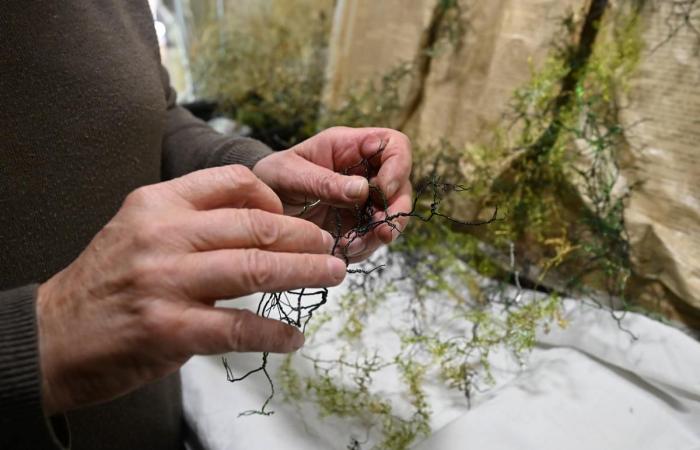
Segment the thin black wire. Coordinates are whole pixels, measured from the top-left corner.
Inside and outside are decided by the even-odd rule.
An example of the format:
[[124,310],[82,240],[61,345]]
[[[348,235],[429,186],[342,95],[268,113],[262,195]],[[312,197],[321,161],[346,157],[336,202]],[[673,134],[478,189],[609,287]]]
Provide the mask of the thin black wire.
[[[335,240],[331,253],[343,259],[347,265],[351,264],[348,251],[351,244],[384,224],[402,234],[395,221],[404,217],[412,217],[427,223],[437,217],[459,226],[476,226],[488,224],[497,220],[498,209],[494,210],[493,215],[488,220],[464,221],[441,213],[439,209],[444,196],[454,192],[463,192],[469,190],[462,185],[443,182],[440,177],[433,174],[430,178],[418,185],[410,211],[387,214],[389,204],[385,194],[378,186],[370,185],[370,194],[364,205],[356,205],[354,209],[354,227],[343,233],[343,211],[339,208],[333,208],[334,222],[334,230],[331,234]],[[310,289],[305,288],[291,291],[264,293],[259,301],[256,313],[262,317],[276,319],[298,328],[304,332],[314,313],[327,303],[329,292],[327,288]],[[264,352],[262,356],[261,366],[251,370],[239,377],[235,376],[226,358],[222,356],[222,362],[229,382],[239,382],[254,374],[263,372],[270,386],[270,393],[260,409],[244,411],[238,416],[259,415],[270,415],[274,413],[267,408],[275,393],[274,384],[267,369],[268,353]],[[345,175],[358,175],[370,180],[377,174],[373,161],[384,152],[389,142],[382,140],[376,152],[341,171]],[[380,265],[369,269],[347,269],[347,273],[368,275],[385,267]],[[418,211],[422,202],[427,196],[430,200],[429,211],[423,214]],[[378,212],[383,212],[384,216],[379,219],[373,219]]]

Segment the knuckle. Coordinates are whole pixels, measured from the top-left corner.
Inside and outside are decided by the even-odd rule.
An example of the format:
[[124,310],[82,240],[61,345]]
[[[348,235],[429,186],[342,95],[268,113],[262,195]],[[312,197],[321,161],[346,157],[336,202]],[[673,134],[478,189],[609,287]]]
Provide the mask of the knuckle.
[[255,249],[247,251],[247,267],[246,267],[248,278],[249,287],[254,291],[260,289],[264,289],[271,284],[274,279],[275,275],[274,259],[268,253]]
[[327,129],[328,134],[329,133],[337,133],[346,131],[352,128],[345,126],[334,126]]
[[247,321],[250,321],[253,315],[250,311],[244,310],[238,310],[235,315],[231,316],[228,337],[228,346],[234,351],[238,351],[245,350],[246,334],[245,325]]
[[136,248],[142,249],[154,247],[165,236],[169,233],[166,226],[158,223],[150,222],[147,222],[140,224],[134,232],[133,240]]
[[402,132],[397,130],[393,130],[394,134],[396,134],[396,136],[410,146],[410,139],[406,134]]
[[339,185],[337,182],[337,175],[330,173],[321,176],[318,182],[318,186],[321,192],[327,193],[337,189]]
[[139,311],[139,317],[141,321],[141,326],[147,336],[153,338],[157,338],[164,333],[166,329],[170,329],[172,324],[172,319],[166,315],[162,313],[162,304],[157,301],[150,301]]
[[232,166],[227,166],[227,170],[226,174],[233,182],[236,187],[243,190],[248,189],[254,187],[257,182],[257,177],[246,167],[242,165],[230,165]]
[[[179,340],[177,338],[179,331],[187,327],[187,314],[177,307],[172,307],[166,300],[160,299],[155,299],[147,302],[147,305],[141,308],[140,315],[140,327],[143,334],[143,338],[144,342],[149,342],[158,346],[164,350],[173,348],[170,346]],[[185,346],[178,346],[174,350],[173,354],[185,354],[189,353]]]
[[249,230],[254,244],[259,247],[268,247],[278,242],[280,238],[280,230],[270,217],[263,212],[258,210],[247,210],[247,214]]
[[152,196],[152,186],[144,186],[136,189],[129,193],[125,199],[123,203],[124,206],[139,206],[147,204]]
[[399,149],[406,150],[401,153],[406,153],[409,158],[410,158],[412,152],[411,148],[412,148],[411,140],[407,135],[402,132],[395,130],[390,130],[392,131],[391,135],[395,137],[400,144]]
[[385,129],[387,132],[387,136],[388,140],[396,140],[400,142],[404,148],[410,151],[411,147],[411,142],[409,137],[404,133],[398,130],[392,129]]
[[131,259],[124,263],[125,269],[122,283],[120,283],[122,288],[127,288],[142,293],[148,293],[153,290],[153,284],[157,282],[161,277],[164,268],[158,268],[151,258],[144,256],[140,256]]
[[133,280],[133,284],[143,285],[150,281],[151,286],[157,281],[162,285],[178,280],[181,275],[179,265],[170,261],[177,255],[177,251],[170,251],[165,247],[169,244],[163,242],[167,227],[150,225],[141,227],[131,238],[124,248],[124,256],[119,265],[126,268],[129,275]]
[[130,282],[128,286],[137,296],[138,300],[132,302],[131,308],[139,319],[142,329],[151,337],[170,335],[184,327],[187,321],[187,314],[177,314],[177,308],[172,308],[172,300],[174,296],[178,296],[176,285],[181,276],[178,268],[174,261],[165,261],[154,258],[141,258],[132,262],[128,276]]
[[177,278],[177,266],[172,265],[164,258],[158,258],[151,255],[143,254],[132,259],[131,266],[131,271],[132,277],[142,285],[147,284],[156,284],[154,283],[164,284],[172,280]]
[[301,255],[300,266],[306,268],[297,275],[307,283],[320,284],[326,284],[333,281],[327,265],[327,259],[331,256],[303,254],[305,255]]

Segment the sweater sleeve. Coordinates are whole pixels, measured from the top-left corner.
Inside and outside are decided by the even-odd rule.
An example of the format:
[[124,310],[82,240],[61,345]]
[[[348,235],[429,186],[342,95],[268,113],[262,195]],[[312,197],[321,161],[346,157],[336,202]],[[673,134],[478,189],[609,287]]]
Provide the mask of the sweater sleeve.
[[166,95],[167,107],[167,121],[163,141],[163,178],[168,179],[183,175],[196,170],[230,164],[241,164],[251,169],[258,161],[273,152],[266,145],[256,140],[248,138],[225,136],[217,132],[203,121],[194,117],[191,113],[177,104],[176,92],[170,85],[168,72],[162,67],[162,79]]
[[0,291],[0,449],[63,449],[69,446],[68,426],[64,416],[60,415],[48,419],[43,411],[41,397],[41,376],[39,358],[36,309],[37,285],[30,285],[7,291]]

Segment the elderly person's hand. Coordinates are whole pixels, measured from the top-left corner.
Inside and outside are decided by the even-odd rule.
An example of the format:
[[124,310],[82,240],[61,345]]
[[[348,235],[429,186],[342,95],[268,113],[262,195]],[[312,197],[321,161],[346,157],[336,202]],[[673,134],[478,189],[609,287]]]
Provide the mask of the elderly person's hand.
[[[369,194],[368,182],[359,167],[348,175],[338,173],[376,154],[381,145],[385,150],[370,160],[371,170],[377,174],[368,181],[380,188],[386,197],[388,206],[386,213],[409,212],[412,206],[410,181],[411,159],[410,142],[405,135],[395,130],[378,128],[356,128],[337,127],[326,130],[288,150],[276,153],[260,160],[253,169],[254,173],[277,193],[283,203],[286,214],[295,215],[304,212],[303,217],[331,232],[335,231],[336,219],[332,206],[346,209],[342,216],[344,231],[353,226],[355,219],[355,207],[363,205]],[[365,259],[383,243],[387,243],[396,238],[398,231],[387,225],[381,225],[361,238],[353,241],[347,251],[351,262]],[[405,227],[408,217],[401,217],[394,222],[399,231]],[[320,203],[307,211],[303,207],[320,199]],[[375,215],[374,220],[382,220],[385,213],[379,212]]]
[[333,244],[331,235],[308,221],[282,215],[282,204],[274,192],[243,166],[228,166],[196,172],[174,180],[138,189],[128,196],[119,212],[96,236],[86,249],[72,264],[40,286],[37,301],[44,409],[50,414],[110,399],[173,372],[194,354],[214,354],[232,351],[291,352],[303,344],[303,335],[294,327],[241,310],[214,307],[214,301],[262,291],[278,291],[306,287],[325,287],[339,284],[345,276],[345,263],[329,254]]

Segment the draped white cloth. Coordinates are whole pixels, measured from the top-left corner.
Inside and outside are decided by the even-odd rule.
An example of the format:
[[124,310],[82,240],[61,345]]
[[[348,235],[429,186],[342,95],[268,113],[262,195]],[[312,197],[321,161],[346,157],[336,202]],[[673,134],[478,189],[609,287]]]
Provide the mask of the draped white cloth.
[[[515,449],[522,450],[700,450],[700,342],[671,327],[637,314],[627,314],[623,323],[637,338],[621,331],[608,312],[566,300],[568,327],[541,334],[524,368],[515,370],[505,362],[495,370],[512,376],[501,376],[493,388],[475,397],[470,410],[462,397],[439,387],[439,382],[429,387],[433,415],[431,435],[413,447],[422,450],[478,449],[483,450]],[[300,407],[283,402],[279,395],[273,403],[274,416],[237,417],[242,410],[260,407],[270,389],[263,376],[235,384],[228,384],[219,357],[194,357],[182,370],[184,403],[187,420],[200,437],[205,447],[213,450],[236,449],[345,450],[354,425],[336,418],[320,419],[311,406]],[[259,364],[259,354],[230,355],[231,365],[241,371]],[[392,379],[378,380],[391,390]],[[272,358],[272,373],[279,364],[279,359]]]

